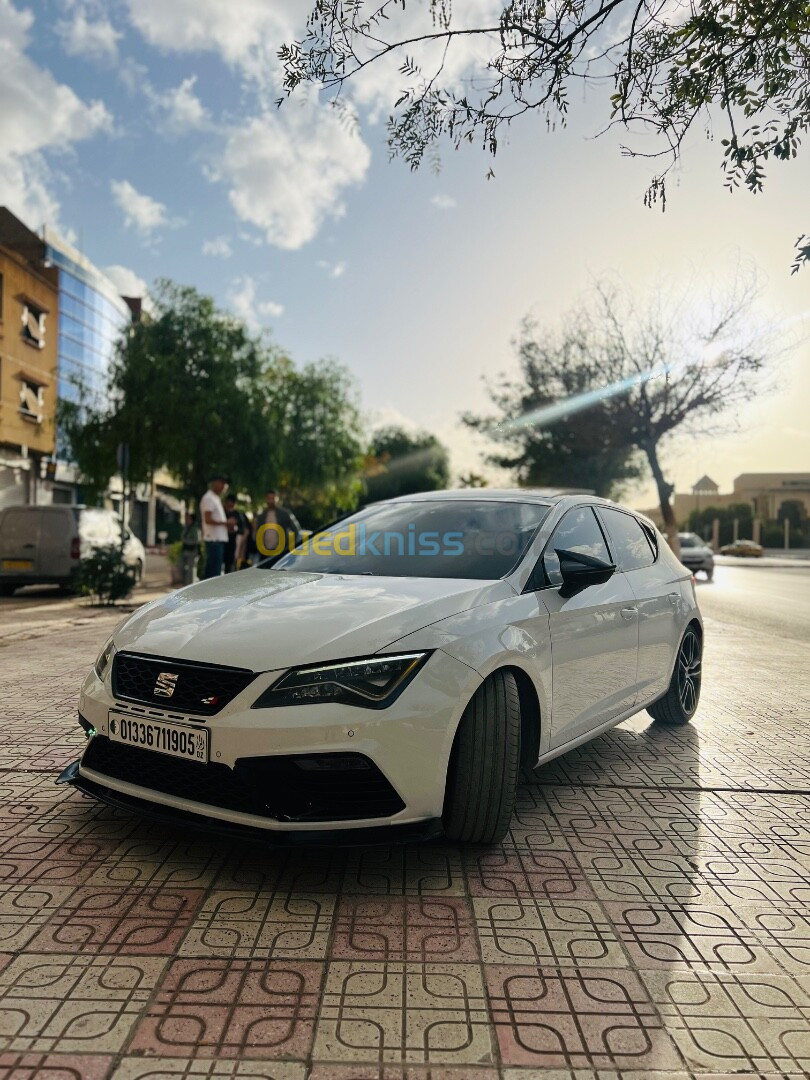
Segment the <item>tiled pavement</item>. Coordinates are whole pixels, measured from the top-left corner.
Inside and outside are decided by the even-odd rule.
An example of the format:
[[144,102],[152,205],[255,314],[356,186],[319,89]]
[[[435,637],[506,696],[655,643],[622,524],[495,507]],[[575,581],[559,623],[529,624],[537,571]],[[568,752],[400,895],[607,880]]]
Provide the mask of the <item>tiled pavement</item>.
[[749,1076],[800,1077],[810,1072],[810,682],[806,654],[799,642],[760,640],[753,631],[709,623],[704,700],[696,726],[676,731],[655,728],[642,716],[525,779],[510,837],[496,849],[461,848],[444,843],[277,851],[205,839],[115,813],[52,783],[58,770],[79,753],[82,739],[73,719],[77,685],[111,623],[103,616],[51,636],[0,648],[4,708],[0,728],[0,1078],[7,1080],[162,1080],[166,1078],[259,1080],[527,1080],[671,1080]]

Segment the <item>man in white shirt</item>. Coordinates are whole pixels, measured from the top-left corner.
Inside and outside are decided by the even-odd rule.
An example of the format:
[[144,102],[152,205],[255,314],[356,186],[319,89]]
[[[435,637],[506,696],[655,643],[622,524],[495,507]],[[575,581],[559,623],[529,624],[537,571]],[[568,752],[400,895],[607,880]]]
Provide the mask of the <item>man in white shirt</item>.
[[228,535],[227,520],[221,498],[228,486],[227,477],[217,474],[210,479],[208,489],[202,497],[199,506],[202,523],[202,531],[206,554],[206,560],[203,579],[221,576],[225,550]]

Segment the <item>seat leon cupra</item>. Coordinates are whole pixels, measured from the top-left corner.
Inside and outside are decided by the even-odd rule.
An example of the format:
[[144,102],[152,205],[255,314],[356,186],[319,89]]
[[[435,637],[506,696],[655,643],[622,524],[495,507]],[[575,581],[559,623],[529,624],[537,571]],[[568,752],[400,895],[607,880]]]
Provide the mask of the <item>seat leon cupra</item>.
[[[694,715],[700,695],[703,630],[691,573],[679,563],[650,520],[593,496],[485,489],[412,495],[372,505],[310,537],[301,547],[255,568],[186,587],[139,609],[119,627],[99,655],[81,690],[79,720],[89,737],[83,755],[59,779],[112,804],[224,831],[249,828],[289,841],[289,834],[364,830],[410,838],[442,834],[455,841],[491,843],[503,838],[509,827],[520,768],[541,765],[645,708],[662,724],[683,724]],[[274,552],[275,537],[264,538],[263,550]]]

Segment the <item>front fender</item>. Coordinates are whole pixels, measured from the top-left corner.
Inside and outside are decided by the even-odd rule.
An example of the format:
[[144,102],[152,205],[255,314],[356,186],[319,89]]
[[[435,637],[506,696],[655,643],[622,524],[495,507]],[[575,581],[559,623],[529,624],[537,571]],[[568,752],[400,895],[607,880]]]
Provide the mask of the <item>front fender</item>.
[[440,649],[471,668],[484,679],[497,670],[508,667],[519,669],[527,675],[537,694],[541,720],[540,751],[545,752],[550,735],[550,725],[552,698],[552,672],[549,615],[538,593],[530,592],[479,606],[429,625],[388,645],[382,653],[424,649]]

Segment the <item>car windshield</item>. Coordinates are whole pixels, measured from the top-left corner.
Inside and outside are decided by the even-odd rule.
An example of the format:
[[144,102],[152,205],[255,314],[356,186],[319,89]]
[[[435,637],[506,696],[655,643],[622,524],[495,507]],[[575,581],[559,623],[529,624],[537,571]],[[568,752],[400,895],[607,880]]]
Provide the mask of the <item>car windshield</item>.
[[509,572],[523,556],[533,536],[551,508],[548,504],[469,499],[456,501],[423,501],[388,503],[369,507],[316,534],[295,551],[275,563],[272,569],[336,574],[434,578],[499,579]]
[[703,542],[694,534],[689,533],[687,534],[679,534],[679,540],[681,548],[695,548],[703,546]]

